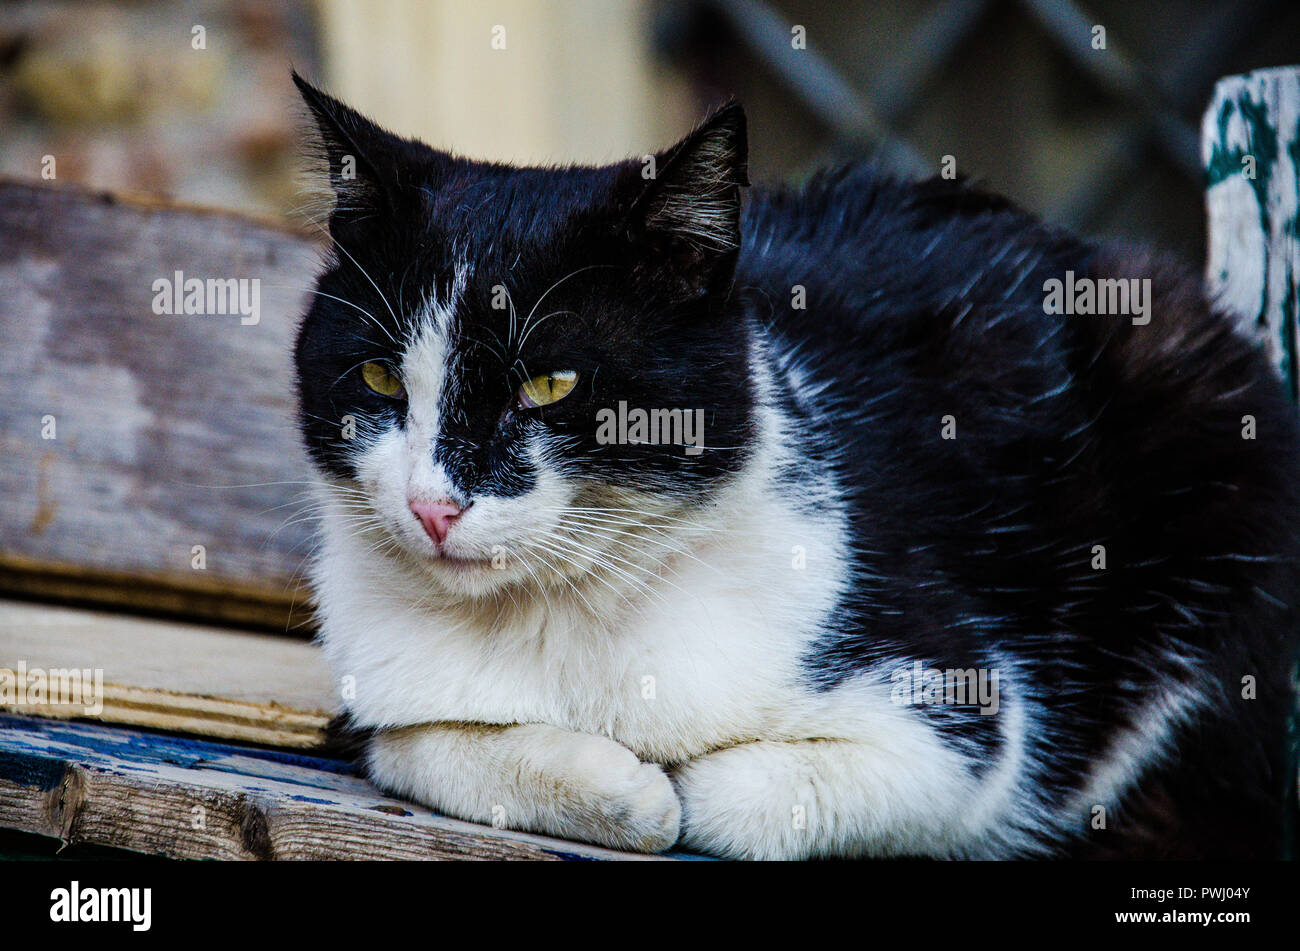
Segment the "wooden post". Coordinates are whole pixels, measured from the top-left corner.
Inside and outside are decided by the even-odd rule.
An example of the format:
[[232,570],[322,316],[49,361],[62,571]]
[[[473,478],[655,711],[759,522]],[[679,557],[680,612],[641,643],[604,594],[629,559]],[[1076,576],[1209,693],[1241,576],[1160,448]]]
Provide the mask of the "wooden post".
[[1206,277],[1208,292],[1226,309],[1237,314],[1252,331],[1263,337],[1293,396],[1300,395],[1300,376],[1297,372],[1297,306],[1300,275],[1300,226],[1297,221],[1300,187],[1300,66],[1271,69],[1220,79],[1202,124],[1202,157],[1206,175],[1208,246]]
[[654,62],[649,41],[651,5],[635,0],[569,0],[563,3],[521,0],[319,0],[326,87],[392,130],[471,157],[524,162],[605,162],[673,140],[697,120],[688,90]]

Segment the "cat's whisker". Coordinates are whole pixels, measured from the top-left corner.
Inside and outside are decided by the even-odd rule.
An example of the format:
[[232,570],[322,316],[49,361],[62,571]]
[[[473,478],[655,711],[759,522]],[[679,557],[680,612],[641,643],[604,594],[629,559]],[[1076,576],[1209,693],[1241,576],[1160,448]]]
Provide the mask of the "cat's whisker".
[[[622,578],[632,584],[644,594],[662,602],[662,595],[647,582],[636,577],[628,571],[613,564],[607,559],[611,558],[636,570],[641,571],[674,588],[680,589],[652,569],[612,554],[607,551],[600,551],[571,538],[564,537],[551,532],[541,532],[543,536],[563,546],[572,554],[584,557],[618,577]],[[591,576],[598,579],[600,575],[596,574]]]
[[[485,342],[473,336],[462,330],[457,329],[455,333],[456,338],[464,339],[482,347],[499,360],[504,365],[508,364],[507,358],[503,350],[499,350],[489,345]],[[485,328],[490,332],[500,345],[499,337],[489,328]]]
[[548,547],[542,543],[535,540],[528,548],[529,556],[538,558],[551,572],[558,579],[583,601],[592,617],[601,617],[600,613],[582,593],[574,582],[561,570],[552,565],[539,551],[543,550],[562,558],[564,557],[563,553]]
[[519,342],[518,347],[522,350],[531,334],[548,319],[555,316],[567,314],[573,314],[576,312],[566,310],[552,312],[537,319],[535,323],[526,330],[523,337]]
[[667,535],[671,532],[686,532],[694,528],[699,528],[703,531],[713,532],[704,526],[693,526],[655,525],[649,518],[627,517],[619,517],[611,511],[587,512],[563,508],[553,510],[564,519],[581,520],[592,523],[608,524],[645,529]]
[[509,307],[509,326],[505,350],[508,352],[514,341],[517,328],[517,312],[513,297],[507,285],[502,284],[505,289],[506,297]]
[[[687,558],[716,573],[721,574],[717,566],[706,561],[690,550],[671,545],[664,541],[653,538],[647,538],[639,533],[597,526],[580,528],[568,523],[563,530],[606,539],[633,552],[641,551],[639,545],[629,541],[622,540],[622,536],[636,541],[634,542],[656,545],[674,554]],[[610,538],[611,535],[621,536],[620,538]]]
[[317,296],[332,300],[355,310],[367,318],[368,322],[383,333],[393,345],[400,348],[400,343],[376,316],[353,301],[322,291],[317,286],[283,283],[266,285],[270,287],[292,290]]
[[[616,526],[612,531],[638,538],[645,537],[637,531],[624,531],[628,529],[637,529],[676,541],[686,542],[687,539],[669,531],[668,527],[653,525],[643,520],[623,519],[572,511],[562,508],[555,511],[565,528],[574,523],[591,528],[605,528],[609,526]],[[666,545],[665,542],[654,539],[645,539],[655,544]]]
[[[663,539],[673,537],[661,532],[655,533],[663,537],[649,537],[641,532],[629,531],[624,527],[611,528],[608,523],[586,522],[574,520],[566,520],[562,525],[563,530],[614,540],[610,536],[632,539],[639,543],[654,545],[679,555],[695,557],[688,549],[671,544]],[[620,541],[616,543],[630,547],[634,547],[631,542]]]
[[[574,277],[589,270],[600,268],[612,268],[613,265],[593,264],[577,268],[555,282],[537,299],[524,320],[521,329],[525,341],[529,332],[529,323],[543,301],[555,290],[564,283]],[[517,348],[522,347],[522,340]]]
[[654,520],[662,520],[673,524],[661,526],[662,530],[677,532],[693,532],[704,535],[715,536],[719,533],[767,537],[767,533],[760,529],[744,529],[729,525],[702,524],[698,521],[668,515],[661,512],[634,510],[630,509],[593,507],[588,508],[558,507],[544,510],[567,516],[580,517],[607,516],[614,518],[622,515],[621,524],[652,528]]
[[218,489],[235,489],[268,487],[301,485],[317,487],[333,487],[331,483],[323,480],[284,480],[265,482],[229,484],[205,484],[181,482],[176,482],[172,484],[193,488]]
[[327,387],[327,391],[332,389],[353,372],[372,360],[372,356],[368,355],[344,371]]
[[[393,320],[396,326],[400,323],[396,313],[375,281],[350,252],[339,242],[335,239],[333,246],[345,255],[351,261],[374,288],[380,299],[384,304]],[[390,335],[390,339],[395,346],[400,346],[397,340]]]

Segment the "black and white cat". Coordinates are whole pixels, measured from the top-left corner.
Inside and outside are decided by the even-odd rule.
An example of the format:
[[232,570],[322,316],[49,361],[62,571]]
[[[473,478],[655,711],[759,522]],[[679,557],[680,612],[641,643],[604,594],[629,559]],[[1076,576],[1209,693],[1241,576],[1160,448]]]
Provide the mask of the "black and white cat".
[[[669,150],[606,167],[524,168],[469,161],[396,137],[298,79],[321,132],[338,201],[328,225],[335,246],[296,344],[303,434],[320,477],[321,545],[312,568],[325,653],[343,685],[352,724],[370,732],[365,760],[376,784],[450,815],[636,850],[681,847],[734,858],[1277,855],[1294,777],[1285,740],[1295,666],[1300,510],[1295,413],[1263,355],[1207,304],[1188,275],[1157,258],[1053,231],[1002,199],[955,182],[894,183],[857,164],[815,177],[805,188],[747,191],[745,114],[730,104]],[[1128,314],[1065,316],[1044,303],[1053,281],[1116,298],[1117,279],[1132,280]]]

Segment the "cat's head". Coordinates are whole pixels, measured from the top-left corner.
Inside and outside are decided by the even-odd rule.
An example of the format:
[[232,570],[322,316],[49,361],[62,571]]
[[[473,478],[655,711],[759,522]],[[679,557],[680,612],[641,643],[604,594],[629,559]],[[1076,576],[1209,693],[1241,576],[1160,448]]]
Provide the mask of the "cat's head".
[[604,167],[523,168],[465,160],[389,133],[294,75],[319,130],[336,200],[328,224],[334,247],[298,336],[296,351],[302,430],[312,459],[329,484],[330,512],[370,540],[372,558],[401,558],[450,592],[475,597],[527,580],[555,583],[591,572],[631,572],[629,565],[676,549],[683,530],[745,464],[755,428],[748,330],[730,296],[740,239],[740,188],[746,184],[746,121],[739,105],[725,105],[677,145],[656,154]]

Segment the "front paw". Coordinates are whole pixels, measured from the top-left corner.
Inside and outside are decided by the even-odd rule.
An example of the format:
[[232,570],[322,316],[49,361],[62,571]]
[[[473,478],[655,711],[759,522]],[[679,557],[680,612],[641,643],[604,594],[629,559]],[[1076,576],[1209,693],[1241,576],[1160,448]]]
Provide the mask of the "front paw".
[[680,847],[724,858],[746,860],[802,860],[816,855],[817,785],[813,775],[794,764],[768,761],[762,753],[775,744],[753,743],[722,750],[684,763],[673,770],[671,779],[682,807]]
[[544,724],[491,725],[444,723],[381,731],[370,742],[367,759],[368,774],[380,788],[421,802],[438,811],[470,821],[580,840],[624,850],[659,852],[673,845],[679,834],[681,808],[670,781],[657,765],[641,763],[633,752],[606,737],[577,733]]
[[551,834],[593,842],[613,848],[651,853],[664,851],[673,845],[679,836],[681,807],[670,780],[658,765],[642,763],[631,751],[613,741],[597,736],[561,732],[558,741],[553,736],[525,761],[525,770],[533,772],[540,786],[541,822]]

